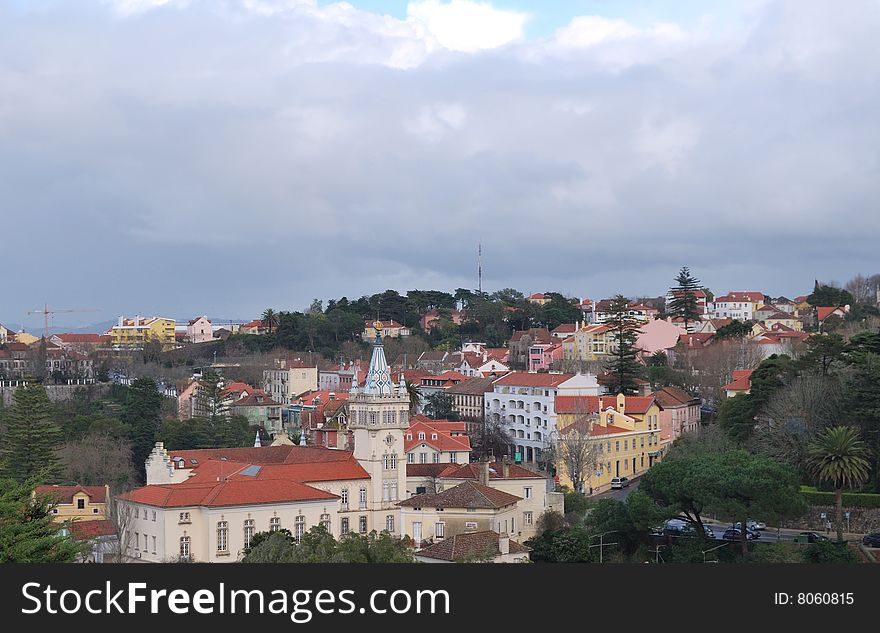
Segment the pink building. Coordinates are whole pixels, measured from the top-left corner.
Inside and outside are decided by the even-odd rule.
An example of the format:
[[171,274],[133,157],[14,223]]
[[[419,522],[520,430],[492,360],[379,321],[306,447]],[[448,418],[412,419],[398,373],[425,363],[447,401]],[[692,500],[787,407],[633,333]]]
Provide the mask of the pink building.
[[528,366],[530,372],[545,371],[549,371],[554,361],[563,359],[562,346],[560,342],[553,343],[538,343],[534,344],[529,347]]
[[683,327],[669,320],[652,320],[644,324],[640,329],[636,344],[643,357],[650,357],[655,353],[661,351],[669,354],[678,344],[680,336],[686,333]]
[[700,409],[700,399],[691,395],[684,390],[674,387],[664,387],[653,394],[661,410],[660,417],[661,440],[673,441],[684,433],[696,431],[699,427],[701,418]]
[[205,316],[201,316],[189,321],[187,327],[186,338],[193,343],[200,343],[213,340],[212,322]]

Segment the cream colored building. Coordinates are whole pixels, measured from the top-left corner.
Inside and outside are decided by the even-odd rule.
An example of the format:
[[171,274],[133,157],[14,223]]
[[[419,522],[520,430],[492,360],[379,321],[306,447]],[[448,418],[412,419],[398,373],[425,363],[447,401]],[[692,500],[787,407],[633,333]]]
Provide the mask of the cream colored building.
[[107,500],[110,495],[108,486],[73,486],[43,485],[35,488],[34,495],[46,495],[54,504],[52,511],[53,521],[60,522],[68,520],[83,521],[102,520],[107,518]]
[[363,389],[354,382],[349,396],[349,430],[354,434],[354,450],[285,445],[254,448],[218,449],[168,452],[159,442],[146,462],[147,485],[119,496],[126,525],[122,541],[128,560],[160,562],[184,559],[205,562],[226,562],[240,560],[254,533],[286,528],[298,537],[315,525],[322,524],[335,538],[350,532],[384,531],[402,536],[399,503],[407,489],[404,432],[409,426],[409,398],[403,382],[394,383],[380,341],[376,341]]
[[516,508],[514,525],[517,529],[510,535],[522,541],[536,535],[536,521],[546,511],[557,511],[564,514],[564,505],[563,494],[552,492],[554,485],[550,479],[538,473],[518,465],[504,462],[482,462],[459,465],[451,464],[408,464],[407,469],[407,496],[433,491],[441,492],[467,481],[478,482],[519,498]]
[[318,390],[318,367],[299,366],[300,362],[295,364],[298,366],[263,371],[263,389],[269,397],[282,404],[291,404],[296,397],[307,392]]

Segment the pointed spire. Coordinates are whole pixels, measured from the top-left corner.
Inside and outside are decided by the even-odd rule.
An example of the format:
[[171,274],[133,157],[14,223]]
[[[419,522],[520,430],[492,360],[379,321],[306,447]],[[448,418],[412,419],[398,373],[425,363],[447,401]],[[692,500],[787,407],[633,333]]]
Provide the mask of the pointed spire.
[[377,332],[370,363],[365,380],[363,393],[373,395],[392,395],[393,385],[393,381],[390,370],[384,352],[381,336],[382,324],[378,321],[373,324]]
[[261,447],[261,443],[259,429],[258,429],[255,436],[254,447],[257,448]]

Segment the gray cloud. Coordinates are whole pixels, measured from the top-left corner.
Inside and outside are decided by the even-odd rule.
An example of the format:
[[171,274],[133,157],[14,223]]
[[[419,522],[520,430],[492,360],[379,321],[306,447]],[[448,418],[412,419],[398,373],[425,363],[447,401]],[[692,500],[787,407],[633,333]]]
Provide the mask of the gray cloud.
[[475,286],[475,243],[484,243],[485,287],[564,290],[578,295],[661,294],[681,264],[688,264],[713,290],[754,289],[795,295],[808,290],[814,277],[844,281],[855,272],[877,273],[879,144],[877,47],[878,3],[866,0],[849,3],[845,12],[823,2],[757,2],[739,23],[685,30],[668,27],[608,29],[594,21],[575,21],[554,37],[465,54],[444,49],[420,25],[332,5],[262,3],[274,11],[257,15],[242,2],[177,2],[124,17],[103,2],[54,3],[24,12],[9,0],[0,0],[0,207],[4,224],[0,268],[6,271],[0,321],[22,321],[24,311],[44,302],[104,309],[103,318],[125,312],[247,317],[267,306],[302,309],[313,297],[352,296],[393,288]]

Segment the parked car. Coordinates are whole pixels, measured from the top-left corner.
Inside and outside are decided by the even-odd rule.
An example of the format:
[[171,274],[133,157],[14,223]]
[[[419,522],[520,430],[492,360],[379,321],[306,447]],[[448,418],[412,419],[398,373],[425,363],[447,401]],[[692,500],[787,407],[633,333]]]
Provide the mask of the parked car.
[[[696,536],[696,526],[689,522],[679,519],[670,519],[665,523],[663,530],[663,534],[674,536]],[[704,531],[707,538],[714,539],[715,535],[713,530],[710,526],[704,525]]]
[[874,533],[870,533],[865,535],[862,540],[863,544],[869,547],[876,548],[880,548],[880,532],[876,532]]
[[[754,535],[748,538],[760,538],[760,531],[754,528],[751,524],[747,524],[747,532]],[[738,522],[730,527],[736,529],[741,529],[741,522]]]
[[630,480],[626,477],[616,477],[611,480],[611,489],[621,489],[630,486]]
[[800,533],[796,539],[797,542],[808,543],[812,544],[813,543],[821,542],[830,540],[827,536],[814,532],[809,531],[805,531]]
[[[731,527],[726,530],[722,536],[723,540],[734,541],[740,540],[741,536],[741,530],[737,528]],[[753,540],[759,538],[759,533],[755,531],[747,530],[746,536],[747,540]]]
[[[766,524],[762,522],[758,522],[752,519],[747,519],[747,527],[749,530],[756,531],[763,530],[766,528]],[[733,527],[740,529],[741,527],[741,522],[736,522]]]

